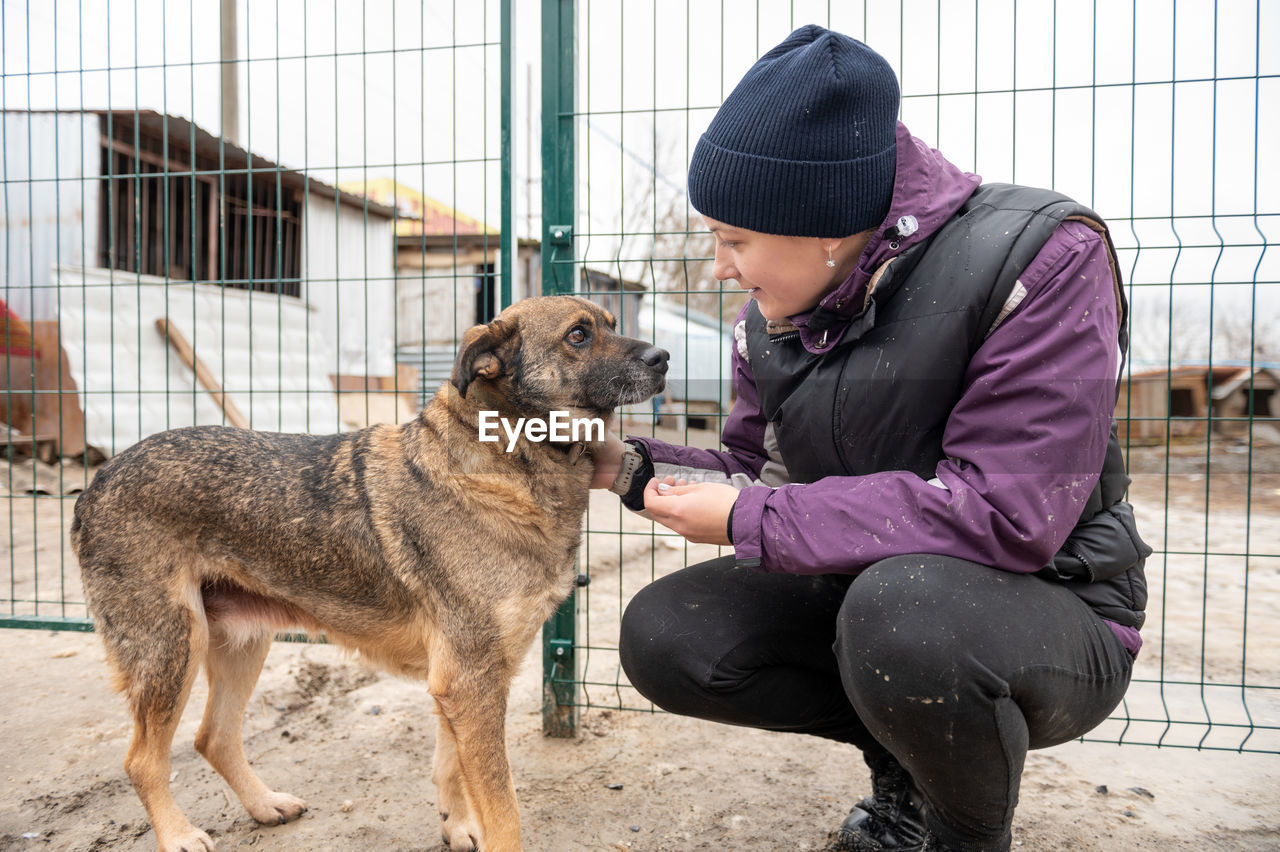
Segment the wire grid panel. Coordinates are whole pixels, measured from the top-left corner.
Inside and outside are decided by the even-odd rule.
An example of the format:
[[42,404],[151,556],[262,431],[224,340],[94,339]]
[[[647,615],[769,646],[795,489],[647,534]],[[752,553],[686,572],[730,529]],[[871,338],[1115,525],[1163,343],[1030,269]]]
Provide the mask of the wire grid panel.
[[[1147,564],[1151,595],[1142,651],[1127,700],[1090,738],[1108,742],[1280,753],[1280,629],[1269,615],[1280,601],[1280,350],[1280,167],[1263,152],[1280,149],[1280,9],[1273,3],[1236,4],[792,3],[723,8],[723,4],[650,1],[623,4],[578,4],[576,117],[578,198],[574,254],[585,290],[597,295],[636,283],[631,311],[639,328],[661,336],[675,317],[690,330],[708,328],[726,344],[742,294],[711,277],[712,245],[686,199],[685,172],[693,147],[715,110],[753,61],[798,25],[820,23],[868,42],[893,64],[903,84],[902,120],[921,138],[984,179],[1052,187],[1096,209],[1111,225],[1131,306],[1132,344],[1119,406],[1140,528],[1155,552]],[[617,658],[617,623],[629,597],[654,578],[720,551],[688,544],[606,502],[591,507],[586,555],[592,583],[579,594],[580,706],[653,710],[628,684]],[[656,411],[632,413],[629,431],[712,447],[728,398],[721,361],[693,352],[692,333],[674,343],[673,377],[695,387]]]
[[0,626],[91,629],[69,540],[73,504],[100,462],[149,434],[183,425],[221,423],[275,431],[334,432],[411,418],[448,372],[460,333],[511,300],[511,252],[502,251],[508,207],[509,125],[510,0],[469,3],[249,3],[223,4],[116,0],[103,3],[3,4],[0,121],[5,232],[0,248],[5,313],[1,404],[6,441],[0,478],[3,536]]
[[[459,333],[509,298],[537,292],[536,273],[493,279],[504,166],[500,21],[509,4],[241,4],[233,57],[224,62],[213,5],[138,2],[32,4],[0,10],[3,74],[0,96],[4,199],[5,403],[10,464],[3,477],[8,572],[0,625],[87,626],[68,538],[71,505],[98,451],[110,455],[150,430],[234,419],[154,328],[160,317],[185,336],[220,392],[254,428],[330,431],[396,415],[397,395],[416,403],[443,378]],[[741,296],[716,286],[709,273],[710,244],[685,203],[684,170],[698,134],[744,69],[796,25],[816,21],[869,41],[892,62],[903,80],[903,117],[914,132],[986,178],[1052,186],[1090,204],[1112,222],[1133,307],[1133,355],[1121,400],[1140,523],[1157,550],[1148,566],[1153,587],[1145,647],[1127,703],[1094,735],[1118,742],[1276,751],[1276,628],[1262,616],[1277,600],[1275,419],[1268,375],[1275,368],[1277,165],[1258,153],[1277,148],[1275,4],[1224,5],[1037,5],[1005,3],[755,4],[745,13],[702,1],[579,5],[577,20],[577,212],[569,234],[571,281],[673,352],[672,390],[656,407],[625,412],[631,430],[710,445],[730,401],[721,345]],[[584,705],[648,709],[617,668],[616,621],[630,595],[655,576],[717,552],[685,544],[594,495],[583,563],[594,579],[579,597],[581,665],[569,681]],[[47,469],[25,461],[43,453],[60,463]]]

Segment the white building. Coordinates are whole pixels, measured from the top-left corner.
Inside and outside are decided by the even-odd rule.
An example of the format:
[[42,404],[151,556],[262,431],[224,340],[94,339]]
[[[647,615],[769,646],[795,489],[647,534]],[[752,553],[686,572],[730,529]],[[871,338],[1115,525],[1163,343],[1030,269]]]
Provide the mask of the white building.
[[[415,189],[386,177],[365,181],[343,182],[339,189],[363,196],[397,211],[395,265],[397,313],[396,341],[398,362],[416,371],[420,401],[425,401],[451,373],[459,341],[468,327],[491,320],[500,310],[503,302],[498,270],[501,259],[501,231]],[[514,257],[511,302],[540,294],[540,245],[533,241],[521,240]]]
[[696,311],[670,294],[649,292],[640,282],[621,279],[603,270],[581,267],[579,279],[579,294],[599,303],[614,314],[622,334],[647,340],[668,351],[670,357],[665,390],[655,401],[626,407],[623,411],[633,416],[671,415],[675,426],[689,425],[719,431],[721,417],[729,412],[733,400],[730,343],[732,330],[718,319]]
[[130,111],[2,112],[5,239],[0,244],[1,299],[28,322],[56,321],[86,417],[86,439],[109,455],[156,431],[187,424],[224,422],[222,411],[155,327],[162,316],[193,343],[195,355],[255,428],[288,431],[335,431],[342,425],[333,391],[347,377],[363,382],[395,376],[396,275],[393,209],[338,189],[256,156],[176,116]]

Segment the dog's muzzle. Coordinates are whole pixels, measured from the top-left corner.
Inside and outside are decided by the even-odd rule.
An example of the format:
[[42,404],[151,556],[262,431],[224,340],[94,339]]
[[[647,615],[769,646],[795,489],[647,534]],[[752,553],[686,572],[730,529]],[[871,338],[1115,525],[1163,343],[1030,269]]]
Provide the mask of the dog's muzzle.
[[640,359],[644,364],[652,369],[659,375],[665,375],[668,370],[670,354],[665,350],[655,346],[650,346],[640,355]]
[[600,376],[605,382],[601,389],[605,391],[607,401],[604,407],[613,408],[619,405],[628,405],[641,402],[662,392],[665,387],[665,376],[669,368],[669,352],[653,345],[647,345],[642,350],[633,355],[622,371]]

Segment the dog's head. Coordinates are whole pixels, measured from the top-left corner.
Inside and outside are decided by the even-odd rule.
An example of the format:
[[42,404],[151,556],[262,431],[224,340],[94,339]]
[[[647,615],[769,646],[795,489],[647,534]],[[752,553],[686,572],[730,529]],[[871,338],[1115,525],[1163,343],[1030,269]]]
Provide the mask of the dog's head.
[[536,415],[563,409],[577,416],[604,416],[618,406],[640,402],[663,390],[670,355],[652,344],[617,334],[615,317],[593,302],[570,296],[552,296],[527,299],[513,304],[487,325],[475,326],[465,332],[450,380],[463,398],[475,386],[491,401],[497,399],[520,411]]

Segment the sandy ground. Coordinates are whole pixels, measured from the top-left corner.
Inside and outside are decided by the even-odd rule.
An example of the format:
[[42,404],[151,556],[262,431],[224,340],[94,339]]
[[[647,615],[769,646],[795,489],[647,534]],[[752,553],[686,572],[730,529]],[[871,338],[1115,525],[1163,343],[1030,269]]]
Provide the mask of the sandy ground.
[[[1170,555],[1149,566],[1153,594],[1144,649],[1126,705],[1091,738],[1030,755],[1014,830],[1015,848],[1038,850],[1272,850],[1280,847],[1280,675],[1280,558],[1280,531],[1280,451],[1212,454],[1213,479],[1205,479],[1205,449],[1178,450],[1166,464],[1164,448],[1134,453],[1134,501],[1147,539]],[[715,552],[651,534],[649,525],[617,510],[614,497],[594,496],[584,557],[592,582],[582,597],[585,697],[577,738],[547,739],[541,732],[541,650],[535,644],[513,689],[507,734],[529,850],[821,850],[851,803],[867,791],[867,774],[854,750],[818,739],[736,729],[653,712],[620,677],[615,656],[617,614],[631,593],[650,578]],[[199,683],[175,741],[173,768],[177,801],[224,849],[337,850],[438,850],[438,822],[429,775],[434,732],[431,700],[422,685],[383,675],[331,646],[276,643],[245,720],[246,749],[267,783],[308,800],[310,811],[294,824],[267,828],[253,822],[191,745],[204,693]],[[111,691],[100,643],[95,635],[0,629],[0,849],[153,850],[155,840],[121,767],[130,729],[121,699]],[[12,499],[3,563],[14,566],[14,598],[28,594],[21,566],[40,563],[41,594],[79,599],[74,566],[58,574],[70,503]]]

